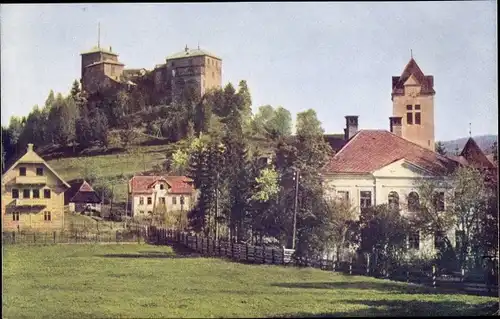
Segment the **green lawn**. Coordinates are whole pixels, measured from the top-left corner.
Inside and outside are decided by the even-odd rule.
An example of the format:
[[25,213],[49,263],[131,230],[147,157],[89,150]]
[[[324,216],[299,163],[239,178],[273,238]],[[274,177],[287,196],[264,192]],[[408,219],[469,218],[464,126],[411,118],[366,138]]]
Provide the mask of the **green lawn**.
[[96,317],[119,318],[231,317],[310,316],[316,315],[331,316],[431,315],[479,315],[490,312],[495,298],[480,297],[455,294],[433,294],[422,288],[411,288],[404,284],[364,277],[342,275],[314,269],[302,269],[289,267],[239,264],[218,259],[202,258],[169,247],[134,244],[117,245],[3,246],[3,318],[85,318]]

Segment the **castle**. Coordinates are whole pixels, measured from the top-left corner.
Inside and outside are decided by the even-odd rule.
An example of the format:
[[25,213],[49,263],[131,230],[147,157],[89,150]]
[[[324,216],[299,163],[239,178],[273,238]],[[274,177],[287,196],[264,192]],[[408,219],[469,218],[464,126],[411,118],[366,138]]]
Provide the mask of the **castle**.
[[117,53],[112,51],[112,47],[108,49],[102,48],[99,44],[89,51],[81,53],[81,79],[82,89],[90,95],[100,92],[111,90],[129,89],[145,81],[150,82],[149,89],[154,103],[161,104],[169,104],[187,87],[193,87],[199,96],[203,96],[208,89],[221,87],[222,79],[222,58],[199,48],[191,49],[186,46],[184,50],[166,57],[165,63],[157,65],[153,70],[139,69],[125,69],[125,64],[119,61]]
[[[200,97],[204,95],[206,91],[212,88],[221,88],[222,78],[222,58],[199,48],[195,49],[190,49],[186,46],[184,50],[168,56],[164,64],[160,64],[150,71],[143,69],[125,69],[124,64],[119,61],[117,53],[113,52],[111,47],[105,49],[99,45],[91,50],[81,54],[81,81],[83,90],[90,94],[111,89],[116,90],[134,87],[146,81],[146,86],[152,98],[152,103],[159,104],[170,104],[186,87],[193,87]],[[435,151],[434,122],[434,80],[432,75],[425,75],[412,57],[400,76],[392,76],[392,90],[391,97],[393,104],[393,110],[390,119],[390,128],[391,132],[430,150]],[[346,116],[346,127],[344,135],[331,135],[326,137],[334,149],[343,144],[341,140],[346,141],[358,131],[358,116]]]

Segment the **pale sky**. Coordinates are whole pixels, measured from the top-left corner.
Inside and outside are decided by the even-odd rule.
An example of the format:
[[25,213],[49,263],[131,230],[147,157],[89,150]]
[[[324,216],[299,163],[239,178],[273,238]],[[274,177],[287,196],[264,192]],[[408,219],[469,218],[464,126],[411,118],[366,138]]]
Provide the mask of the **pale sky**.
[[293,3],[87,4],[1,5],[1,122],[5,126],[12,115],[26,116],[35,104],[43,105],[50,90],[67,94],[73,81],[80,77],[80,53],[97,44],[97,24],[101,21],[101,46],[112,47],[127,68],[152,68],[157,64],[164,63],[166,56],[184,49],[186,44],[194,49],[197,45],[223,58],[223,85],[231,81],[236,87],[241,79],[247,80],[252,95],[254,112],[260,105],[284,106],[294,114],[309,108],[315,109],[327,133],[342,133],[345,125],[344,115],[359,115],[360,129],[388,129],[392,110],[391,93],[391,77],[400,75],[410,58],[410,51],[425,74],[434,75],[436,140],[447,140],[467,136],[471,121],[473,135],[498,134],[498,102],[496,1],[475,2],[425,2]]

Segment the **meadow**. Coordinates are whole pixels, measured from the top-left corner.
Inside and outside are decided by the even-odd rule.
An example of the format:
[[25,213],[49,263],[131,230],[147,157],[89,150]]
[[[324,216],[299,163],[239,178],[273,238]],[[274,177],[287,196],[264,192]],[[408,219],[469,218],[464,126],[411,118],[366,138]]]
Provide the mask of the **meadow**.
[[498,298],[483,297],[459,294],[444,294],[428,288],[362,276],[352,276],[315,269],[278,266],[241,264],[220,259],[201,257],[180,247],[156,246],[146,244],[96,245],[59,245],[46,246],[3,245],[3,318],[166,318],[185,317],[198,318],[221,317],[285,317],[338,316],[400,316],[479,315],[492,314],[497,308]]

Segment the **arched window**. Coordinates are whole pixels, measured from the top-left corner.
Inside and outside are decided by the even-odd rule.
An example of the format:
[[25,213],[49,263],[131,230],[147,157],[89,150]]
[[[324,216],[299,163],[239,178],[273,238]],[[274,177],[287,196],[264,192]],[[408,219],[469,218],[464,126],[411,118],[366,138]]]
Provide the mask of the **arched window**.
[[399,196],[397,192],[393,191],[391,191],[388,196],[388,201],[389,207],[395,209],[399,209]]
[[417,212],[419,209],[419,195],[415,192],[410,192],[410,194],[408,196],[408,211],[411,212]]

